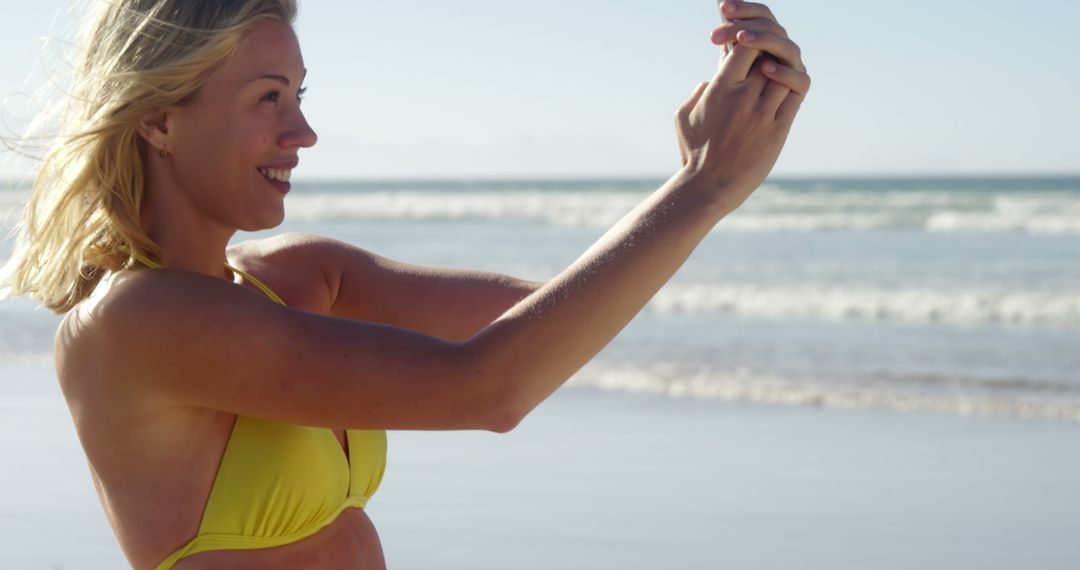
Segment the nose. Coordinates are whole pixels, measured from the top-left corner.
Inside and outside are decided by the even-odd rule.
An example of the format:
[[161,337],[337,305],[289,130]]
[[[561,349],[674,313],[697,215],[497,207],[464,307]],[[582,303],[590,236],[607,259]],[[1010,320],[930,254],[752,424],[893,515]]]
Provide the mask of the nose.
[[284,131],[279,138],[279,144],[285,148],[298,147],[308,148],[315,145],[318,139],[316,132],[312,129],[301,111],[297,110],[295,114],[295,119],[292,123],[289,128]]

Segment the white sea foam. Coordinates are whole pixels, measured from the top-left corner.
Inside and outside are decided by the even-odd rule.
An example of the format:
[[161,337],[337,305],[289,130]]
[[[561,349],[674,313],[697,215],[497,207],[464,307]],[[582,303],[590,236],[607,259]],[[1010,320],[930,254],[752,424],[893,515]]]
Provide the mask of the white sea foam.
[[0,364],[23,364],[46,365],[53,365],[55,361],[54,353],[50,352],[6,352],[0,351]]
[[1042,325],[1080,325],[1080,289],[1072,293],[1055,293],[1024,290],[988,289],[894,288],[863,286],[843,286],[819,284],[764,286],[714,285],[710,284],[686,285],[671,284],[662,289],[648,306],[648,310],[663,313],[720,313],[775,318],[810,318],[836,320],[857,320],[976,324]]
[[306,221],[343,220],[525,220],[556,225],[579,226],[610,225],[635,206],[641,197],[623,192],[579,193],[547,192],[536,191],[439,193],[412,191],[389,192],[301,194],[291,197],[287,207],[290,219]]
[[[718,225],[717,232],[778,232],[867,231],[879,229],[905,229],[929,232],[1002,232],[1040,234],[1080,234],[1080,192],[1002,194],[951,192],[796,192],[769,185],[762,188],[741,208]],[[516,220],[563,226],[607,227],[616,222],[647,195],[643,192],[607,190],[572,191],[536,190],[472,191],[429,191],[407,190],[388,191],[295,193],[288,200],[289,219],[312,222],[328,220]]]
[[[794,190],[776,182],[763,185],[739,210],[717,225],[716,232],[783,232],[866,231],[896,229],[938,233],[1017,233],[1055,235],[1080,235],[1080,191],[1004,191],[998,192],[958,191],[944,187],[938,190],[837,190],[822,182],[820,190]],[[299,185],[287,200],[289,220],[308,222],[343,220],[421,221],[428,220],[521,221],[560,226],[601,228],[612,225],[650,193],[651,185],[608,185],[584,182],[557,188],[521,185],[504,188],[447,184],[429,189],[410,187],[391,189],[341,187],[329,192],[317,185]],[[0,191],[0,214],[14,215],[26,200],[27,192],[8,189]]]
[[896,385],[868,382],[862,385],[791,380],[752,373],[746,370],[722,371],[697,370],[682,365],[661,363],[644,366],[616,366],[594,363],[583,369],[570,380],[569,385],[611,391],[679,398],[849,409],[880,409],[910,412],[929,412],[962,415],[999,415],[1080,422],[1080,391],[1049,399],[1034,392],[1026,393],[1013,390],[977,390],[943,391],[904,389]]
[[1043,214],[1039,215],[1033,214],[998,213],[990,214],[954,212],[939,212],[930,216],[925,223],[925,229],[930,232],[942,233],[965,232],[1003,232],[1058,235],[1067,234],[1080,234],[1080,216],[1074,215]]

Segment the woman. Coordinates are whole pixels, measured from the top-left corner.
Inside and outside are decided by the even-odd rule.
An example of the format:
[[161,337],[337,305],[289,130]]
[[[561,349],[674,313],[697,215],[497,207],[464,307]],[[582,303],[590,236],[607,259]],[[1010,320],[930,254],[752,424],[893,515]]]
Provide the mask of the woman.
[[675,116],[683,167],[567,269],[545,284],[486,273],[421,267],[396,262],[341,242],[315,235],[289,234],[227,246],[235,231],[271,228],[281,223],[291,170],[317,137],[300,111],[304,65],[293,26],[295,0],[112,0],[94,18],[63,132],[39,169],[15,254],[5,267],[10,294],[30,294],[64,317],[55,339],[57,373],[105,511],[127,558],[136,568],[384,568],[385,564],[376,530],[362,508],[382,480],[388,429],[509,431],[612,339],[674,273],[710,229],[745,200],[771,170],[810,83],[796,47],[763,4],[725,3],[725,14],[736,21],[716,29],[714,44],[736,44],[711,81],[700,84]]

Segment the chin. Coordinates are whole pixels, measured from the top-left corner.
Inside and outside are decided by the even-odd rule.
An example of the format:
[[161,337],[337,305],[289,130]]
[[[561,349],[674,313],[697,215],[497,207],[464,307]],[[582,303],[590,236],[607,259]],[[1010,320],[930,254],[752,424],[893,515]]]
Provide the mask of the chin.
[[249,219],[236,229],[247,232],[252,232],[275,228],[283,223],[284,219],[284,210],[273,213],[270,213],[257,219]]

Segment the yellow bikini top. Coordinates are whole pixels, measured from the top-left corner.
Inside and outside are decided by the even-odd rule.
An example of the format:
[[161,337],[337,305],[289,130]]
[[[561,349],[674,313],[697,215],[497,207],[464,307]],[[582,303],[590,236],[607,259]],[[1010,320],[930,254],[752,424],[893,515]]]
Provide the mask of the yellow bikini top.
[[[239,415],[236,419],[203,512],[197,535],[157,565],[155,570],[167,570],[183,558],[204,551],[232,549],[262,549],[291,543],[311,535],[332,522],[348,507],[364,508],[381,483],[385,468],[387,443],[385,430],[346,430],[347,455],[331,429],[296,425]],[[226,267],[255,285],[274,301],[286,305],[275,293],[254,277],[226,263]],[[153,269],[162,266],[135,253],[134,258]]]

